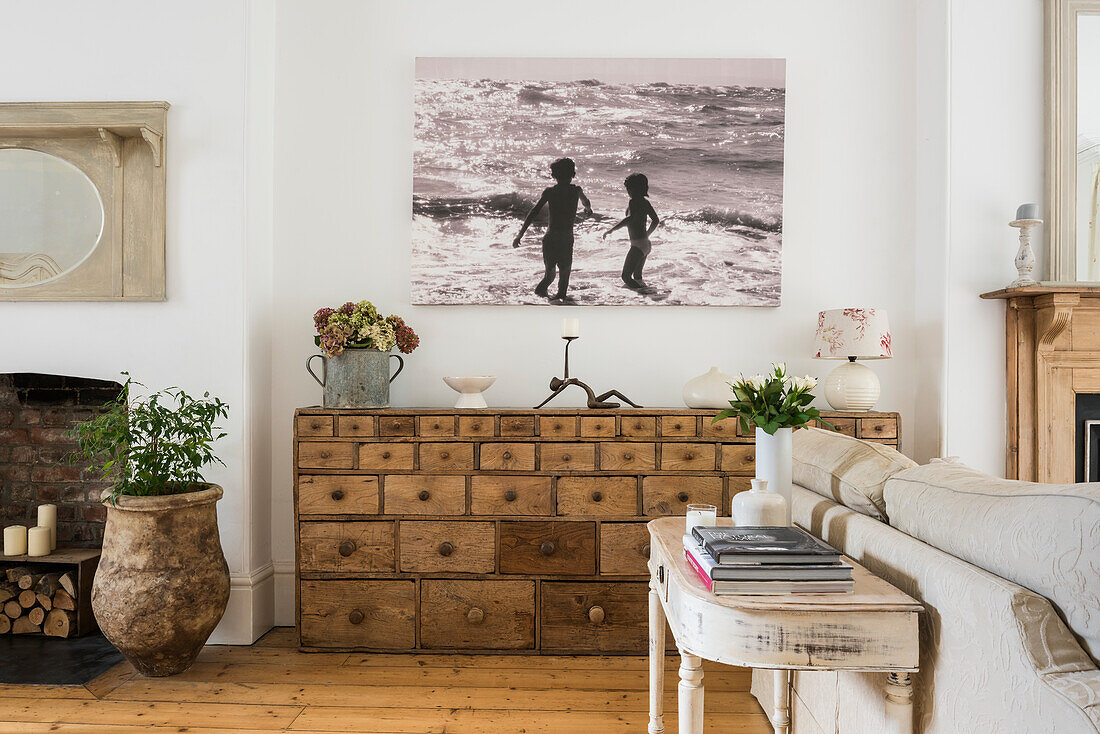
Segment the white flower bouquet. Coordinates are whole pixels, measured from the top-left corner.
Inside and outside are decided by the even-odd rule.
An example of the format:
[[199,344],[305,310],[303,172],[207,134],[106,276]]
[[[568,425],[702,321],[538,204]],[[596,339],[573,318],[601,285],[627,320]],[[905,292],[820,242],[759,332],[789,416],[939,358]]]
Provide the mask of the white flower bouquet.
[[773,363],[771,373],[746,377],[742,375],[730,385],[735,398],[729,402],[731,407],[718,413],[712,422],[730,418],[738,418],[743,432],[748,433],[754,425],[772,436],[781,428],[798,428],[816,420],[831,428],[829,424],[821,420],[819,411],[809,405],[815,399],[811,392],[817,385],[817,380],[811,376],[795,377],[787,375],[785,363]]

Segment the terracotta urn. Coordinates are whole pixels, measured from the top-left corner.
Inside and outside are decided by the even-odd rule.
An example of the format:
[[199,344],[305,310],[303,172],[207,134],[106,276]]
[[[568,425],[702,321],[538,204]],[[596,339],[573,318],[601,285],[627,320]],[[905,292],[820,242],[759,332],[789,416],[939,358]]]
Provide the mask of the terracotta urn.
[[222,487],[208,483],[197,491],[161,496],[119,496],[115,505],[106,500],[107,514],[102,555],[93,583],[91,603],[96,620],[107,639],[145,676],[164,676],[179,673],[189,668],[226,610],[230,588],[228,568],[220,543],[215,504],[223,495]]

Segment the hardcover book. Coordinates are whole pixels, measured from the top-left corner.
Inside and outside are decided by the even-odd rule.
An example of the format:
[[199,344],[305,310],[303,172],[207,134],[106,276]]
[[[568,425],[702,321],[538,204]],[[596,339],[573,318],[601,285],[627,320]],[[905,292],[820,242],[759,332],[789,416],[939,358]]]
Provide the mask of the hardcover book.
[[852,566],[842,561],[807,564],[753,564],[719,565],[698,543],[692,536],[684,535],[685,550],[691,565],[715,581],[852,581]]
[[794,527],[697,527],[693,529],[693,536],[719,565],[736,564],[821,564],[839,561],[840,552],[800,528]]

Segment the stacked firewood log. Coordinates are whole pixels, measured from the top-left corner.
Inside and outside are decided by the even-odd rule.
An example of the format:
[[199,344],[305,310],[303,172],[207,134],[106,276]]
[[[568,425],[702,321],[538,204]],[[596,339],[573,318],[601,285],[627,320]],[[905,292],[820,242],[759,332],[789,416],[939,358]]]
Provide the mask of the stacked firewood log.
[[76,634],[77,628],[76,622],[78,595],[74,574],[57,572],[38,573],[28,567],[16,566],[5,569],[0,577],[0,634],[29,634],[40,633],[56,637],[68,637]]

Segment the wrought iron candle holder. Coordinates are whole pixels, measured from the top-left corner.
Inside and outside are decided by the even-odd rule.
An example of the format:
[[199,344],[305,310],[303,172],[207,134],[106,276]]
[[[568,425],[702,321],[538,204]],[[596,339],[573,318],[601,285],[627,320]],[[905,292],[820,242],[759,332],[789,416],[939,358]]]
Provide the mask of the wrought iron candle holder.
[[574,385],[582,388],[587,393],[587,407],[591,409],[605,409],[621,407],[619,403],[608,401],[608,397],[615,397],[636,408],[642,407],[632,401],[620,392],[613,389],[599,395],[595,394],[594,390],[585,383],[569,375],[569,348],[571,343],[580,337],[574,336],[562,336],[565,342],[564,377],[553,377],[548,384],[552,392],[544,401],[534,408],[539,410],[569,387]]

